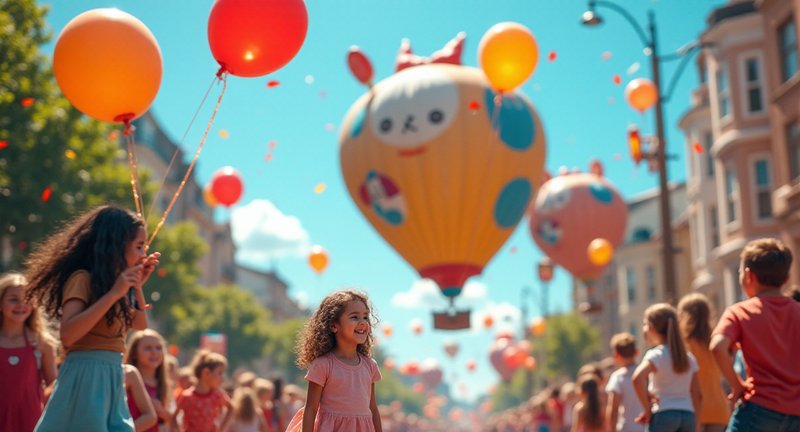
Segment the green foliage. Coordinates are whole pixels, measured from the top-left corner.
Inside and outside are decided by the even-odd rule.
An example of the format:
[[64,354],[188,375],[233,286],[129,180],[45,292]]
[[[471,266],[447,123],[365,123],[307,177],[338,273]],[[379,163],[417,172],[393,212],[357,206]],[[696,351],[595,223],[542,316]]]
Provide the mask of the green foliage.
[[268,333],[269,337],[264,349],[264,357],[269,360],[273,369],[281,371],[288,382],[297,383],[302,383],[305,371],[299,369],[296,363],[295,347],[298,335],[304,324],[304,320],[289,320],[279,324],[272,324],[269,329]]
[[[36,5],[35,0],[0,0],[0,82],[0,140],[8,144],[0,152],[0,232],[0,237],[5,238],[14,246],[12,256],[0,257],[0,267],[7,259],[9,268],[18,268],[30,245],[40,240],[65,220],[95,205],[113,203],[130,206],[132,200],[127,165],[120,162],[125,157],[117,142],[107,139],[112,127],[84,117],[61,96],[53,76],[50,61],[40,50],[40,45],[51,39],[44,18],[48,9]],[[46,187],[51,189],[51,197],[45,203],[42,197]]]
[[[599,332],[588,323],[580,314],[574,312],[569,314],[549,317],[547,321],[547,329],[543,337],[544,359],[541,373],[550,380],[555,380],[563,377],[573,381],[580,367],[594,360],[601,354],[602,350]],[[542,359],[540,354],[538,359],[541,367]],[[537,346],[536,339],[533,347]]]
[[[385,368],[381,367],[382,380],[375,384],[376,399],[379,404],[388,405],[393,401],[398,401],[402,404],[404,412],[421,415],[426,401],[424,395],[414,392],[408,385],[403,382],[395,369]],[[385,356],[381,349],[378,347],[373,350],[373,356],[380,367],[385,362]]]
[[526,377],[527,369],[523,368],[518,368],[513,375],[511,381],[501,383],[497,386],[494,392],[491,396],[492,410],[496,412],[517,406],[528,400],[526,385]]
[[227,339],[228,360],[231,370],[241,366],[251,366],[252,361],[260,358],[269,339],[269,325],[271,318],[269,312],[261,306],[252,294],[233,285],[224,285],[212,288],[197,288],[192,290],[184,301],[172,305],[171,312],[176,328],[170,338],[184,348],[198,346],[201,334],[210,331],[225,333]]

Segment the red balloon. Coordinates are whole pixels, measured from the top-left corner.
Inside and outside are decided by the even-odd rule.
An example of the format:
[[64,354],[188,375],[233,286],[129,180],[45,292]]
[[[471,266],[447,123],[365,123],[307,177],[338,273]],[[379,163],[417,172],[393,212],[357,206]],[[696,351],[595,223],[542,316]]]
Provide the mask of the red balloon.
[[348,52],[347,60],[349,68],[355,77],[362,83],[370,86],[373,78],[373,68],[371,62],[358,46],[352,46]]
[[276,71],[285,65],[297,54],[305,39],[308,27],[308,13],[303,0],[217,0],[212,7],[208,23],[208,39],[213,56],[226,71],[239,77],[257,77]]
[[233,168],[228,166],[221,169],[214,173],[211,182],[211,193],[216,198],[217,202],[229,207],[237,202],[241,197],[243,190],[243,183],[240,174]]

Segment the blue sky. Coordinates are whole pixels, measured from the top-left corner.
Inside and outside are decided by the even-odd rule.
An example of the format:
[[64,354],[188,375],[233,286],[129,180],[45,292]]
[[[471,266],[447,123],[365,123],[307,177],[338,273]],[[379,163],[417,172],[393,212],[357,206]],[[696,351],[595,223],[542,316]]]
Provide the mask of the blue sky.
[[[398,364],[433,357],[444,367],[446,380],[455,380],[457,389],[466,382],[466,391],[453,396],[471,400],[499,380],[488,362],[488,348],[496,329],[518,327],[522,287],[531,286],[534,297],[540,293],[533,267],[542,255],[531,239],[525,219],[483,272],[466,290],[461,305],[472,307],[476,317],[492,312],[496,324],[491,331],[436,332],[431,330],[430,305],[441,300],[370,226],[349,198],[339,168],[338,127],[349,106],[366,90],[351,76],[344,59],[350,45],[359,45],[372,61],[377,81],[391,75],[401,38],[409,37],[416,54],[429,55],[463,30],[468,35],[462,63],[477,67],[477,45],[484,32],[497,22],[516,21],[528,27],[539,41],[540,61],[533,77],[520,88],[531,100],[542,118],[548,143],[547,169],[554,172],[561,166],[587,168],[592,157],[602,160],[608,177],[627,198],[657,185],[657,178],[643,166],[637,168],[627,156],[626,125],[637,122],[645,133],[653,130],[652,112],[642,116],[626,105],[623,85],[632,78],[650,76],[649,62],[633,29],[615,12],[599,9],[607,22],[600,28],[582,28],[577,21],[587,5],[584,0],[309,0],[309,32],[300,53],[283,69],[261,78],[229,78],[228,89],[195,174],[204,184],[216,169],[226,165],[235,166],[244,176],[245,194],[233,211],[217,209],[218,220],[257,220],[262,224],[240,224],[238,236],[250,235],[240,258],[252,266],[275,269],[291,285],[290,294],[315,306],[332,288],[355,287],[368,291],[382,321],[393,324],[395,334],[382,345]],[[180,139],[218,68],[208,48],[206,30],[211,1],[205,0],[53,0],[48,20],[55,37],[71,18],[94,7],[117,7],[141,19],[158,39],[164,60],[164,74],[160,91],[151,109],[171,137]],[[724,0],[618,0],[645,26],[647,9],[655,10],[661,54],[672,52],[700,36],[709,11]],[[665,110],[669,151],[679,157],[669,165],[670,180],[684,179],[685,142],[675,124],[689,104],[689,92],[697,83],[696,68],[688,67]],[[560,269],[550,287],[550,312],[572,309],[569,276]],[[307,265],[305,254],[310,244],[321,244],[331,255],[331,265],[322,276],[315,275]],[[183,146],[192,155],[214,103],[207,103]],[[446,357],[442,346],[446,340],[456,340],[463,347],[454,361]],[[410,322],[420,318],[426,330],[420,337],[411,334]],[[528,297],[529,318],[540,314],[538,298]],[[477,371],[469,376],[464,365],[469,358],[478,361]],[[664,65],[665,84],[671,79],[677,62]],[[270,162],[264,159],[273,140],[276,144]],[[319,195],[313,190],[320,182],[328,187]],[[623,86],[612,83],[614,74],[622,76]],[[279,80],[280,86],[267,88],[269,80]],[[546,59],[551,51],[557,52],[555,62]],[[219,131],[229,132],[224,140]]]

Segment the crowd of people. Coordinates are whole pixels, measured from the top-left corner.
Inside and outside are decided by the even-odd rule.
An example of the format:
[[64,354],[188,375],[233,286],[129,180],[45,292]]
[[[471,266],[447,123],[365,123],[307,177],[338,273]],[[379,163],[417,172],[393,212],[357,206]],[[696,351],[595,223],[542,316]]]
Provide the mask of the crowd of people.
[[779,240],[761,239],[748,243],[741,253],[739,282],[748,299],[728,307],[714,325],[710,301],[701,293],[692,293],[683,297],[676,308],[666,303],[652,305],[644,312],[642,334],[648,347],[640,359],[636,338],[630,333],[615,334],[609,342],[613,357],[581,367],[575,380],[543,391],[524,404],[495,415],[485,429],[492,431],[568,431],[577,432],[622,431],[682,432],[687,431],[800,431],[800,311],[800,291],[796,288],[784,291],[792,262],[792,254]]
[[[364,294],[353,290],[336,291],[325,298],[301,331],[296,349],[298,365],[306,370],[307,390],[239,370],[226,382],[227,359],[219,353],[199,349],[189,366],[181,367],[175,358],[165,353],[165,339],[149,326],[142,287],[158,262],[159,253],[145,254],[145,225],[133,212],[109,205],[90,211],[52,236],[28,257],[25,275],[10,272],[0,279],[0,431],[184,431],[279,432],[346,431],[351,432],[456,430],[444,420],[424,419],[403,413],[401,405],[378,406],[374,389],[382,374],[372,355],[374,318],[372,304]],[[748,299],[727,308],[714,326],[709,301],[697,292],[683,297],[676,308],[666,303],[652,305],[644,312],[642,332],[648,347],[642,357],[634,335],[622,332],[610,339],[613,360],[582,366],[574,381],[545,391],[522,406],[500,413],[487,421],[486,430],[501,431],[714,431],[798,431],[800,422],[800,303],[782,293],[793,260],[790,251],[778,240],[764,239],[749,243],[742,252],[738,280]],[[58,322],[59,340],[49,333],[46,320]],[[735,352],[746,367],[735,371]]]

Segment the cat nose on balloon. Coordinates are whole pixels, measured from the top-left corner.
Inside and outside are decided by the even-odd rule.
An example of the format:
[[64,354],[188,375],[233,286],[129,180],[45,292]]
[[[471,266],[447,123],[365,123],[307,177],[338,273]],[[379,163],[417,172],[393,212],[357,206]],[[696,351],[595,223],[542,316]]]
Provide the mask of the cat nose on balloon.
[[417,131],[417,127],[413,124],[414,120],[414,115],[408,115],[404,124],[404,127],[402,133],[406,133],[408,131],[415,132]]

